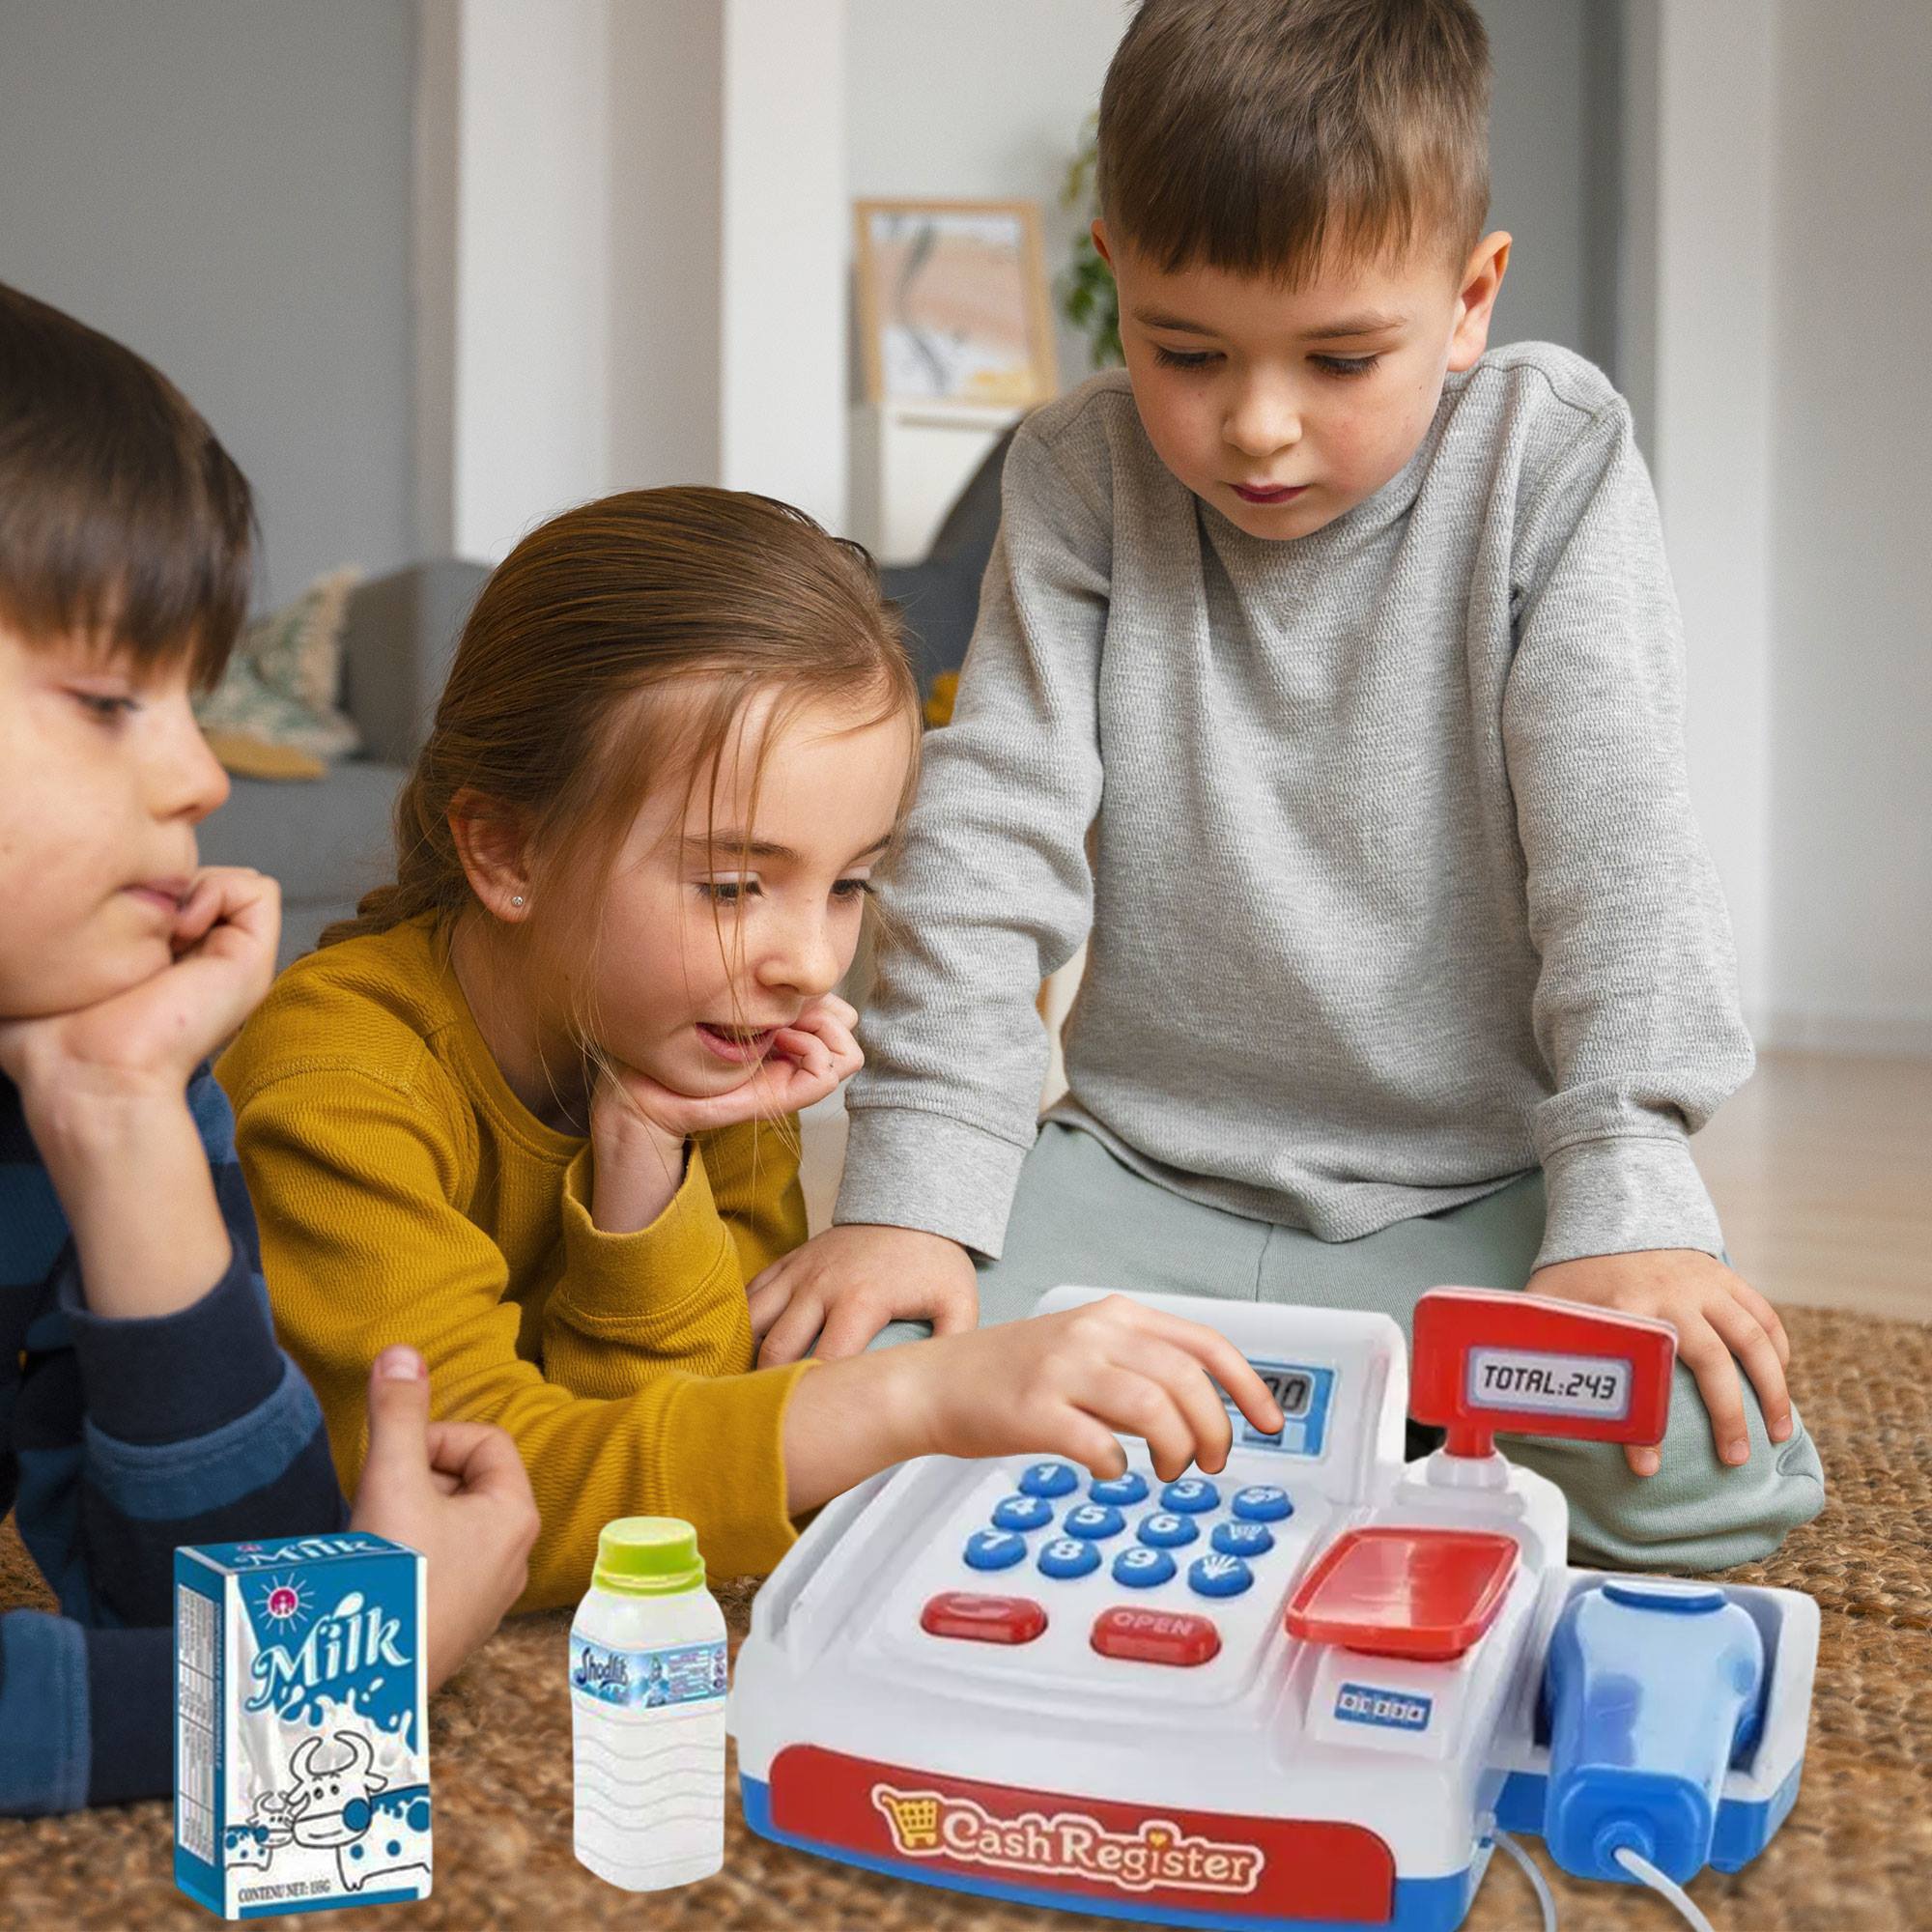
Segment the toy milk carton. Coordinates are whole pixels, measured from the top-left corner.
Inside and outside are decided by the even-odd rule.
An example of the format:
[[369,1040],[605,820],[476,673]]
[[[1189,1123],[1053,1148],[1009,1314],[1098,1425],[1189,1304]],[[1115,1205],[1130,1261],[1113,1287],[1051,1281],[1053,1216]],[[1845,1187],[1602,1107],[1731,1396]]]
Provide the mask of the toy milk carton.
[[279,1541],[183,1547],[176,1551],[176,1880],[189,1895],[226,1918],[422,1898],[431,1890],[431,1809],[426,1725],[425,1558],[379,1536],[349,1531]]

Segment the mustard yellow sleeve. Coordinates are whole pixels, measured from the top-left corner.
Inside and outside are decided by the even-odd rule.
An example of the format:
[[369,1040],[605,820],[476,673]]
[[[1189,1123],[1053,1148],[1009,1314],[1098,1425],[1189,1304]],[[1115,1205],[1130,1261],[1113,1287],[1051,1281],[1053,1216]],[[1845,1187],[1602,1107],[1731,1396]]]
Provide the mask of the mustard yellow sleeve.
[[[353,1492],[366,1447],[362,1402],[368,1362],[386,1344],[409,1342],[427,1357],[435,1414],[496,1423],[511,1434],[530,1477],[543,1522],[520,1609],[572,1603],[586,1588],[602,1522],[623,1514],[670,1514],[693,1520],[713,1574],[769,1571],[795,1538],[785,1508],[781,1435],[796,1369],[722,1376],[691,1370],[749,1351],[741,1285],[697,1159],[668,1213],[622,1256],[565,1229],[569,1264],[546,1323],[544,1366],[518,1354],[519,1318],[501,1250],[457,1205],[469,1122],[464,1102],[431,1061],[407,1087],[346,1068],[297,1071],[236,1095],[238,1147],[260,1221],[265,1269],[281,1337],[317,1388],[345,1489]],[[654,1252],[699,1272],[681,1281],[636,1264]]]
[[748,1284],[766,1267],[806,1241],[808,1231],[806,1206],[799,1177],[800,1156],[799,1122],[795,1117],[780,1122],[750,1122],[698,1137],[694,1151],[702,1151],[719,1215],[736,1249],[744,1281]]

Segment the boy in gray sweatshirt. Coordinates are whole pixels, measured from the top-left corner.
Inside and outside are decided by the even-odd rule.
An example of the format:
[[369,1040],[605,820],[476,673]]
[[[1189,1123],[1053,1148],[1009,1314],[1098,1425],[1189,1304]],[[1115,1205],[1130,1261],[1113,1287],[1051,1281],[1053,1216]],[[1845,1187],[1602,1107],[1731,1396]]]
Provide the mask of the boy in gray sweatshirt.
[[[952,724],[932,736],[918,802],[884,893],[888,921],[835,1226],[753,1284],[765,1362],[1021,1316],[1056,1281],[1407,1313],[1438,1282],[1518,1289],[1670,1320],[1681,1344],[1671,1426],[1661,1450],[1523,1440],[1510,1453],[1565,1487],[1577,1547],[1610,1561],[1711,1567],[1760,1556],[1823,1505],[1822,1468],[1786,1392],[1787,1339],[1775,1309],[1732,1270],[1687,1139],[1750,1073],[1725,907],[1690,808],[1682,738],[1682,638],[1652,492],[1625,404],[1594,366],[1549,345],[1484,351],[1512,239],[1485,233],[1488,45],[1469,0],[1144,0],[1112,64],[1101,101],[1099,242],[1118,277],[1126,372],[1098,376],[1024,424],[1004,471],[1004,515]],[[1065,1041],[1068,1094],[1037,1122],[1047,1044],[1035,995],[1085,939],[1089,959]]]

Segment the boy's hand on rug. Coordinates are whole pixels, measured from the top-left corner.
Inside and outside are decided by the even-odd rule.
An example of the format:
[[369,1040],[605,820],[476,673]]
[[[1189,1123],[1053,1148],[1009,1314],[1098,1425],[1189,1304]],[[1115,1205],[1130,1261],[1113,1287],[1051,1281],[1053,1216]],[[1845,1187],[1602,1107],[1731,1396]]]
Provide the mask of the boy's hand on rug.
[[352,1527],[389,1538],[427,1557],[427,1670],[430,1690],[439,1688],[494,1630],[524,1589],[540,1520],[526,1473],[508,1434],[490,1425],[430,1419],[428,1375],[422,1358],[413,1349],[395,1347],[383,1350],[372,1367],[368,1397],[368,1449],[352,1514]]
[[763,1341],[757,1360],[761,1368],[793,1361],[812,1352],[824,1361],[859,1354],[891,1321],[902,1319],[930,1321],[936,1337],[973,1330],[978,1319],[977,1272],[968,1250],[949,1238],[919,1230],[878,1225],[853,1224],[832,1227],[762,1271],[748,1288],[753,1334]]
[[[1678,1355],[1692,1373],[1709,1414],[1718,1455],[1726,1464],[1739,1465],[1749,1460],[1749,1444],[1739,1362],[1752,1381],[1773,1443],[1786,1441],[1794,1427],[1784,1370],[1789,1362],[1789,1339],[1775,1307],[1735,1272],[1700,1250],[1662,1249],[1578,1259],[1542,1268],[1529,1278],[1530,1292],[1669,1321],[1678,1333]],[[1626,1459],[1637,1476],[1655,1475],[1661,1463],[1657,1447],[1627,1444]]]
[[1259,1431],[1274,1435],[1284,1426],[1279,1406],[1235,1346],[1216,1331],[1116,1294],[1075,1308],[830,1364],[799,1379],[786,1409],[784,1444],[789,1510],[798,1515],[895,1463],[923,1453],[970,1458],[1009,1454],[1065,1456],[1101,1477],[1120,1476],[1127,1464],[1115,1431],[1146,1440],[1156,1473],[1170,1481],[1191,1465],[1212,1472],[1225,1467],[1233,1434],[1217,1380]]

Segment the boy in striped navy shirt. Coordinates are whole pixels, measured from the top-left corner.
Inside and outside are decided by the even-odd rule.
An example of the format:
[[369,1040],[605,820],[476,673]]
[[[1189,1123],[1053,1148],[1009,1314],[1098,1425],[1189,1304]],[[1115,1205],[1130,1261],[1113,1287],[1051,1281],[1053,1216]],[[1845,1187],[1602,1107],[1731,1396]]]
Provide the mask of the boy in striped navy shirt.
[[[247,606],[253,512],[245,480],[180,393],[134,355],[44,305],[0,286],[0,1495],[62,1607],[0,1613],[0,1813],[51,1811],[164,1793],[172,1787],[171,1555],[176,1545],[327,1531],[350,1521],[314,1395],[275,1342],[227,1103],[205,1064],[267,990],[280,923],[275,884],[244,868],[196,868],[195,826],[226,797],[227,781],[193,724],[190,691],[219,675]],[[440,1682],[518,1596],[537,1520],[526,1479],[507,1436],[476,1425],[431,1424],[421,1357],[391,1348],[377,1360],[370,1389],[370,1454],[352,1520],[430,1556],[429,1672]]]

